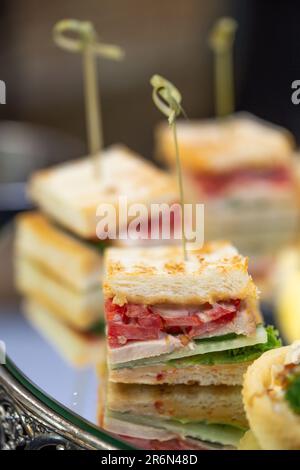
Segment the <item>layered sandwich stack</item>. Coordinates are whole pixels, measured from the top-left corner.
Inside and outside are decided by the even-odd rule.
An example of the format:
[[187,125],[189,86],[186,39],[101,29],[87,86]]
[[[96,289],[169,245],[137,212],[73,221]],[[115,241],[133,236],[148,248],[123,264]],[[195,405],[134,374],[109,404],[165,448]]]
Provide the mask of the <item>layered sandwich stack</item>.
[[247,426],[242,406],[241,388],[243,376],[249,364],[264,351],[279,345],[274,329],[263,327],[258,305],[257,290],[247,270],[247,260],[239,254],[235,248],[226,242],[208,243],[201,249],[189,253],[187,261],[183,261],[181,247],[156,247],[140,249],[110,248],[106,253],[104,291],[107,329],[108,367],[108,391],[105,410],[100,401],[100,421],[106,429],[126,438],[149,448],[190,448],[215,445],[235,446]]
[[[295,237],[298,221],[298,205],[292,163],[292,157],[294,144],[291,136],[286,130],[270,124],[245,113],[238,113],[230,117],[217,120],[179,122],[177,127],[181,159],[189,198],[205,204],[205,223],[206,239],[229,238],[244,253],[250,256],[252,262],[256,261],[253,272],[261,276],[268,266],[267,261],[272,261],[272,255],[280,248]],[[173,169],[175,165],[172,136],[167,126],[162,125],[158,128],[156,138],[157,152]]]
[[[174,203],[177,199],[176,187],[171,177],[144,160],[122,145],[115,145],[104,151],[96,163],[88,158],[59,165],[52,168],[40,171],[33,175],[28,188],[29,195],[40,211],[23,214],[17,219],[16,252],[15,262],[17,286],[25,298],[25,309],[30,319],[49,335],[49,328],[53,329],[54,342],[58,342],[54,319],[61,321],[75,332],[84,334],[90,345],[91,338],[103,328],[103,307],[101,282],[102,270],[102,250],[109,242],[101,240],[102,234],[97,233],[97,210],[100,204],[109,204],[116,216],[116,220],[111,220],[112,228],[118,230],[120,223],[118,216],[119,212],[120,196],[127,198],[128,205],[136,201],[149,206],[152,202],[163,203]],[[63,337],[62,346],[65,350],[65,342]]]

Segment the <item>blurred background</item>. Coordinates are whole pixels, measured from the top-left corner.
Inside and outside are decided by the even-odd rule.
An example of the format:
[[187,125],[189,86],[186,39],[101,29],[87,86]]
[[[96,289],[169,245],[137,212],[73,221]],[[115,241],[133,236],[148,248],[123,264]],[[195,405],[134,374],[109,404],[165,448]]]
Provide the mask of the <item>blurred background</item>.
[[224,15],[233,16],[239,23],[235,44],[235,66],[236,110],[249,110],[258,116],[287,127],[300,140],[299,108],[291,103],[291,84],[298,76],[300,61],[300,45],[297,21],[300,5],[295,1],[247,0],[166,0],[162,1],[144,0],[54,0],[41,2],[37,0],[0,0],[0,79],[6,81],[7,103],[0,106],[0,228],[19,211],[28,208],[24,183],[32,170],[83,155],[87,152],[81,57],[57,48],[52,39],[52,26],[62,18],[92,20],[103,41],[119,44],[126,52],[126,59],[121,63],[104,60],[98,61],[99,78],[102,100],[105,145],[121,141],[148,158],[153,158],[153,127],[162,118],[152,102],[149,80],[153,73],[160,73],[175,83],[182,92],[185,111],[190,118],[212,117],[214,113],[213,57],[207,41],[208,34],[216,19]]
[[[299,114],[297,107],[292,105],[290,86],[292,81],[297,78],[297,68],[300,60],[297,21],[300,5],[293,1],[249,0],[184,0],[145,1],[133,0],[54,0],[41,3],[37,0],[1,0],[0,13],[1,28],[0,33],[1,78],[7,84],[7,104],[0,107],[0,120],[9,120],[43,126],[53,131],[49,136],[52,154],[45,156],[53,161],[76,156],[85,151],[85,128],[81,65],[80,57],[57,48],[52,41],[52,27],[59,19],[71,17],[93,21],[103,40],[121,45],[126,50],[126,59],[122,64],[103,60],[98,65],[103,105],[105,140],[107,144],[121,140],[146,156],[151,158],[152,150],[153,126],[160,117],[151,100],[149,78],[155,72],[165,75],[178,85],[183,94],[186,113],[191,117],[204,117],[213,116],[213,66],[212,55],[207,45],[207,35],[216,18],[223,15],[231,15],[240,22],[236,40],[236,87],[237,109],[246,109],[262,117],[287,127],[300,137],[298,126]],[[27,129],[29,136],[37,138],[46,130],[39,127],[35,135],[33,128]],[[1,180],[6,179],[1,166]],[[14,128],[16,135],[21,130]],[[17,135],[21,141],[24,135]]]

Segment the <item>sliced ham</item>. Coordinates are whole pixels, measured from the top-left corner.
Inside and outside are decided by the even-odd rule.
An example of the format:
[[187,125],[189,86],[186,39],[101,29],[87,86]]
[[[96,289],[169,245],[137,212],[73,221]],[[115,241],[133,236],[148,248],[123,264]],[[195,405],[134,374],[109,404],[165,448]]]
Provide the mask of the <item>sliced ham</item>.
[[179,437],[174,433],[166,430],[148,426],[139,424],[136,424],[120,420],[109,416],[105,416],[104,421],[104,426],[107,431],[117,434],[126,436],[130,436],[134,438],[150,439],[150,440],[154,439],[160,441],[165,441]]
[[135,360],[152,357],[159,356],[163,354],[167,354],[172,352],[179,348],[183,347],[182,343],[179,338],[177,338],[171,335],[164,334],[162,338],[157,340],[141,341],[131,342],[121,347],[116,348],[110,347],[109,350],[109,360],[111,364],[123,363],[128,362]]
[[250,314],[246,309],[243,309],[235,316],[231,322],[225,324],[220,326],[217,331],[211,332],[207,332],[198,337],[205,338],[210,337],[221,336],[233,333],[240,335],[250,336],[255,334],[256,330],[256,323],[254,315]]

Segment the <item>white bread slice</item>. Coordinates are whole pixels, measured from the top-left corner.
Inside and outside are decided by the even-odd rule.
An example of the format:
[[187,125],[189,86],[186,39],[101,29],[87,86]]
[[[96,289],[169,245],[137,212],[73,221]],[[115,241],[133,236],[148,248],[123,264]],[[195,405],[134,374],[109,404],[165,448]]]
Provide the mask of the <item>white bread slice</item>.
[[15,253],[17,257],[24,257],[29,258],[38,263],[46,271],[51,273],[58,279],[71,288],[80,291],[86,291],[98,288],[102,274],[102,256],[100,252],[92,248],[86,243],[81,241],[52,223],[42,214],[38,212],[28,212],[19,215],[16,220]]
[[73,366],[80,367],[85,367],[89,365],[94,365],[98,363],[101,356],[105,357],[105,341],[103,337],[98,337],[79,333],[61,321],[44,305],[32,298],[28,297],[23,304],[23,312],[28,320],[49,342],[57,350],[64,360]]
[[212,304],[217,301],[233,299],[245,299],[249,311],[260,321],[257,304],[257,291],[252,279],[247,270],[248,264],[247,259],[238,254],[237,250],[227,242],[213,242],[206,244],[203,248],[189,253],[187,262],[183,260],[182,248],[178,246],[151,247],[142,249],[136,248],[111,248],[106,251],[105,260],[105,277],[103,285],[105,298],[113,298],[114,303],[122,305],[128,302],[148,304],[168,303],[175,304],[190,304],[197,305],[207,302]]
[[[201,171],[212,173],[219,173],[232,171],[237,169],[260,168],[271,168],[275,166],[283,166],[290,165],[294,144],[293,138],[287,130],[271,124],[246,113],[238,113],[230,117],[218,120],[196,121],[178,121],[177,127],[180,155],[183,168],[194,172]],[[157,128],[156,139],[157,153],[168,162],[171,166],[175,166],[175,154],[171,131],[166,124],[162,124]]]
[[58,279],[53,276],[48,272],[43,270],[41,266],[30,259],[25,257],[17,257],[15,260],[15,276],[16,286],[21,293],[32,298],[42,304],[56,316],[74,328],[83,331],[87,330],[100,320],[103,316],[103,305],[102,292],[100,287],[86,292],[79,292],[66,286]]
[[150,385],[130,384],[126,384],[109,382],[107,393],[107,408],[111,411],[126,413],[131,413],[135,415],[150,416],[154,419],[159,418],[174,419],[191,421],[204,421],[216,423],[221,423],[247,427],[247,422],[243,406],[241,391],[241,387],[237,386],[206,386],[200,387],[196,385],[160,385],[154,386]]
[[147,384],[151,385],[166,384],[172,385],[181,384],[188,384],[186,385],[197,384],[202,386],[217,385],[228,385],[233,386],[238,385],[242,385],[243,381],[243,377],[250,363],[236,363],[234,364],[202,365],[196,365],[178,368],[164,365],[157,365],[141,367],[116,369],[109,369],[109,380],[112,382],[130,384]]
[[102,152],[97,163],[99,167],[99,177],[95,176],[95,162],[90,158],[86,158],[59,165],[52,168],[36,172],[31,179],[28,189],[29,195],[36,204],[56,221],[83,238],[96,238],[96,212],[100,203],[111,203],[116,209],[118,215],[119,197],[125,195],[128,199],[128,204],[136,202],[146,204],[166,202],[171,203],[178,200],[176,183],[171,176],[155,167],[152,163],[146,161],[123,145],[115,145]]

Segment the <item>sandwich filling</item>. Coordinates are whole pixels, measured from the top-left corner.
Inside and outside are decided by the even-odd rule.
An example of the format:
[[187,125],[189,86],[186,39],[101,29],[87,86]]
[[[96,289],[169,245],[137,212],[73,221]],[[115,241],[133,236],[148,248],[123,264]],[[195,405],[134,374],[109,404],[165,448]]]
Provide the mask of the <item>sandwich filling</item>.
[[198,364],[207,365],[245,362],[253,360],[266,350],[280,346],[277,332],[271,327],[265,328],[261,325],[257,325],[254,316],[246,309],[246,301],[240,299],[218,302],[212,304],[206,303],[199,306],[149,305],[128,303],[121,306],[114,303],[112,299],[108,299],[105,304],[110,367],[114,369],[139,367],[162,364],[172,367],[187,367]]
[[136,415],[129,413],[123,413],[109,410],[106,414],[104,421],[106,430],[117,434],[130,437],[152,440],[165,441],[173,439],[181,439],[190,438],[204,442],[219,444],[236,447],[239,441],[247,429],[240,427],[221,423],[195,422],[173,419],[164,419],[154,418],[150,416]]
[[[104,281],[105,311],[107,329],[108,359],[110,368],[138,367],[157,363],[175,367],[190,358],[194,361],[198,358],[206,364],[217,363],[245,362],[246,354],[238,354],[236,360],[221,352],[263,344],[268,345],[268,331],[260,324],[261,318],[258,306],[257,290],[248,272],[247,259],[239,255],[236,249],[226,242],[208,243],[200,249],[191,251],[186,262],[182,260],[181,247],[175,246],[140,249],[111,249],[106,252],[106,277]],[[213,354],[207,358],[206,353]]]
[[123,346],[134,341],[157,340],[162,338],[171,335],[178,339],[184,347],[191,339],[205,337],[214,335],[221,330],[223,334],[225,325],[234,324],[233,332],[241,332],[250,335],[255,332],[255,319],[247,315],[248,320],[244,323],[243,318],[243,311],[245,307],[239,299],[231,300],[224,302],[217,302],[212,305],[208,303],[198,306],[150,305],[145,305],[128,303],[122,306],[116,304],[110,299],[106,301],[105,309],[108,328],[108,340],[109,346],[113,348]]
[[280,167],[276,167],[269,169],[259,169],[254,168],[234,170],[226,173],[202,173],[193,175],[194,180],[204,194],[208,196],[215,196],[222,195],[226,192],[233,190],[234,188],[246,185],[250,185],[264,183],[272,184],[274,186],[282,188],[289,187],[292,182],[292,178],[291,173],[287,167],[282,166]]

